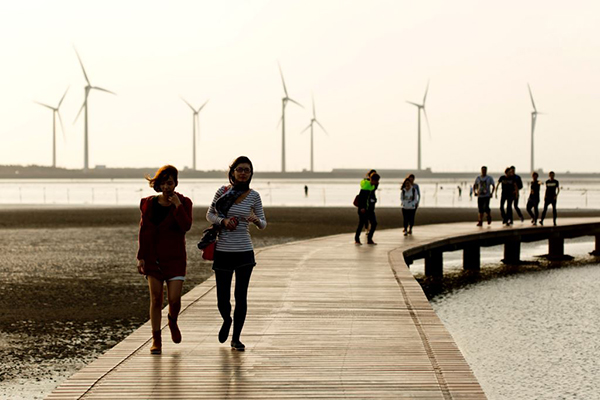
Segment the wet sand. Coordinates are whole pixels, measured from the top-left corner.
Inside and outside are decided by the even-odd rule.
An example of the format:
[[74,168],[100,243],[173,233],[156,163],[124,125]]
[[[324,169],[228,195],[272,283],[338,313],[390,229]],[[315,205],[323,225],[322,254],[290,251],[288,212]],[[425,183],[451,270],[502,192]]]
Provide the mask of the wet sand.
[[[0,250],[3,257],[0,280],[0,397],[17,398],[42,398],[65,378],[116,344],[148,319],[148,291],[145,280],[137,272],[135,265],[139,211],[133,207],[109,208],[82,207],[78,208],[54,207],[45,208],[9,207],[0,210]],[[252,230],[255,248],[297,240],[348,232],[348,244],[352,244],[357,222],[356,208],[266,208],[269,225],[265,231]],[[195,247],[202,230],[209,225],[205,219],[206,208],[195,208],[194,225],[188,235],[188,271],[184,291],[188,291],[211,275],[211,264],[202,260],[200,252]],[[460,209],[422,208],[417,212],[417,225],[422,224],[468,221],[476,218],[476,210]],[[381,208],[376,211],[380,229],[397,228],[403,224],[400,209]],[[600,211],[561,211],[560,216],[600,216]]]

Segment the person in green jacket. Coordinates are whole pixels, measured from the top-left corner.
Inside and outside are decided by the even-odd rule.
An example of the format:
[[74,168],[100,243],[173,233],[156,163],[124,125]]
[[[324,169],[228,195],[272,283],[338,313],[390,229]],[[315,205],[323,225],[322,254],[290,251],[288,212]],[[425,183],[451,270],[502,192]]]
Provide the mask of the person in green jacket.
[[380,177],[375,171],[367,178],[363,179],[360,183],[360,191],[358,197],[358,210],[359,222],[355,236],[355,244],[361,245],[360,235],[365,225],[369,224],[370,228],[367,237],[367,243],[373,245],[377,244],[373,240],[373,236],[377,226],[377,222],[375,214],[375,205],[377,201],[375,193],[379,183]]

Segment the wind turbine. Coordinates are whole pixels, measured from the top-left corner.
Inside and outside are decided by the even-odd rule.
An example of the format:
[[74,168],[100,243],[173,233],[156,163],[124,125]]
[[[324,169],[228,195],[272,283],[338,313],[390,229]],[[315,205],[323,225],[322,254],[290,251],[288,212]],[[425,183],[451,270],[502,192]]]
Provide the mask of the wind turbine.
[[87,83],[85,87],[85,94],[84,101],[76,117],[74,122],[77,120],[83,109],[85,109],[84,116],[84,170],[89,170],[88,131],[88,97],[92,89],[102,91],[116,95],[114,92],[104,89],[100,87],[92,86],[86,72],[80,57],[76,49],[75,50],[76,54],[82,69],[85,78]]
[[282,80],[285,97],[282,98],[282,116],[280,120],[282,127],[282,172],[284,173],[286,172],[285,165],[286,167],[285,148],[285,111],[288,100],[289,101],[296,104],[301,107],[304,108],[301,104],[294,100],[289,97],[285,83],[283,75],[280,64],[278,63],[280,75]]
[[314,131],[313,127],[314,123],[318,124],[319,127],[327,134],[328,134],[324,127],[321,124],[316,118],[315,108],[314,97],[312,98],[313,108],[313,116],[310,123],[301,133],[302,133],[309,129],[310,127],[310,142],[311,150],[310,155],[311,153],[310,162],[310,171],[314,173],[314,144],[313,135]]
[[52,142],[53,146],[52,155],[52,167],[56,169],[56,115],[58,115],[61,126],[61,130],[63,135],[63,139],[65,138],[64,125],[61,116],[59,112],[60,107],[67,93],[69,88],[67,89],[58,103],[57,107],[53,107],[49,105],[35,101],[35,103],[50,109],[53,111],[53,133]]
[[422,104],[419,104],[409,101],[406,102],[417,107],[418,113],[418,170],[421,171],[421,111],[422,109],[426,120],[428,129],[429,136],[430,136],[430,132],[428,119],[425,107],[426,99],[428,91],[429,85],[428,81]]
[[193,170],[196,170],[196,125],[198,125],[198,140],[199,138],[199,114],[200,112],[208,102],[208,100],[196,111],[194,107],[188,102],[183,98],[181,97],[182,100],[192,109],[193,113]]
[[537,111],[529,84],[528,83],[528,88],[532,104],[534,111],[531,112],[531,171],[535,171],[534,166],[534,134],[537,117],[538,114],[544,114]]

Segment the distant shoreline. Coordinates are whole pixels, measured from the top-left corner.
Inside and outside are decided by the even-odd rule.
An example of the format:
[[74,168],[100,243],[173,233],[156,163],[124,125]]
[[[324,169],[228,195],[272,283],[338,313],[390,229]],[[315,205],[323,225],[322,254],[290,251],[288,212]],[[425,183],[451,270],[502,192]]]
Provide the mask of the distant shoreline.
[[[82,169],[71,169],[32,165],[25,166],[15,165],[0,165],[0,179],[138,179],[147,175],[153,175],[159,167],[129,168],[110,168],[99,166],[86,171]],[[363,169],[334,169],[328,172],[297,171],[284,173],[272,171],[262,172],[256,172],[255,177],[261,179],[354,179],[359,178],[366,174],[368,168]],[[403,178],[412,172],[420,178],[445,179],[460,179],[471,180],[478,175],[480,171],[464,172],[435,172],[428,168],[423,170],[409,169],[377,169],[382,177],[393,178]],[[200,179],[223,178],[228,174],[225,170],[215,170],[205,171],[193,170],[184,168],[179,171],[179,177],[186,179]],[[600,172],[578,173],[556,171],[558,178],[579,179],[600,179]],[[529,171],[525,169],[519,169],[519,173],[523,176],[529,176]],[[495,172],[490,171],[489,175],[496,176],[504,173],[499,171]],[[542,177],[546,176],[548,172],[539,171]]]

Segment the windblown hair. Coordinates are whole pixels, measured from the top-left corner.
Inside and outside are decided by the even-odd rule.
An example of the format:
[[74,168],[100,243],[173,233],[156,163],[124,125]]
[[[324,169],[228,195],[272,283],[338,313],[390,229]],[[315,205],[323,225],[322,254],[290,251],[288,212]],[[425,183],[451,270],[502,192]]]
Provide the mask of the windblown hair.
[[157,170],[153,178],[152,176],[146,174],[145,179],[149,182],[149,186],[153,188],[157,192],[161,192],[160,186],[171,176],[177,185],[178,181],[178,172],[177,168],[171,165],[166,165]]
[[235,180],[234,171],[237,166],[245,163],[250,165],[250,176],[247,182],[248,188],[250,184],[253,176],[254,171],[252,162],[251,161],[248,157],[244,156],[239,156],[230,164],[229,169],[228,177],[231,185],[235,185]]

